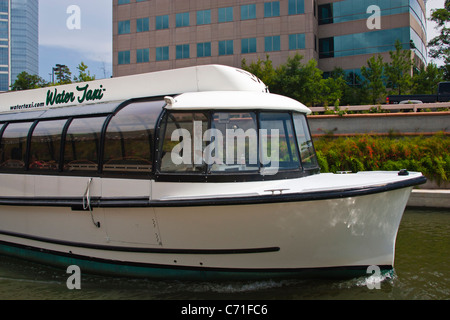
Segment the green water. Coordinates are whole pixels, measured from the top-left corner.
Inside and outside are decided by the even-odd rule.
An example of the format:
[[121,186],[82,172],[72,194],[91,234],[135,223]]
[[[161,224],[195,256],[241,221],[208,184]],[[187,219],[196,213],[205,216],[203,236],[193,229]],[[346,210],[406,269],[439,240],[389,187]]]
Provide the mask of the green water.
[[[343,299],[348,300],[371,299],[394,300],[450,300],[450,211],[415,210],[407,209],[403,217],[397,239],[395,269],[374,279],[366,277],[343,280],[282,280],[218,282],[166,281],[104,277],[81,274],[81,289],[68,290],[66,282],[70,274],[64,271],[7,257],[0,255],[0,300],[13,300],[44,299],[49,300],[82,299],[112,299],[116,300],[127,299],[171,300],[175,299],[188,300],[192,299],[207,300],[225,299],[232,300],[246,299],[251,300],[270,300]],[[378,285],[379,288],[368,289],[372,285]]]

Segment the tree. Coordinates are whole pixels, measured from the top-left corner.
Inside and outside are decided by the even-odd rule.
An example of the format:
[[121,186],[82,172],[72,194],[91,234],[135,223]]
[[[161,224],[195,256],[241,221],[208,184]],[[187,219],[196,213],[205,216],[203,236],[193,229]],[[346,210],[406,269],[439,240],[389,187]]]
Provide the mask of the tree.
[[443,8],[431,10],[433,11],[429,20],[437,23],[437,29],[441,29],[440,34],[431,40],[428,44],[429,49],[429,54],[432,58],[437,59],[442,58],[445,64],[441,68],[444,73],[444,79],[450,81],[450,28],[446,26],[450,21],[450,0],[446,0]]
[[436,94],[437,87],[439,82],[443,81],[443,76],[444,72],[437,65],[433,63],[429,63],[426,67],[422,66],[418,72],[413,75],[412,82],[412,94]]
[[404,94],[408,91],[411,86],[411,71],[413,64],[411,57],[411,49],[403,50],[401,44],[398,39],[395,44],[395,51],[391,51],[389,52],[391,60],[390,62],[385,64],[385,73],[387,81],[387,87],[392,89],[396,91],[398,95]]
[[29,74],[25,71],[19,73],[15,81],[10,87],[12,91],[17,91],[22,90],[33,89],[37,88],[44,87],[47,85],[46,81],[37,75],[33,75]]
[[69,68],[65,65],[57,65],[57,67],[55,71],[57,82],[58,85],[64,84],[68,84],[72,83],[72,82],[71,78],[72,74]]
[[86,71],[88,68],[88,66],[82,62],[77,66],[78,71],[79,69],[79,73],[78,77],[76,76],[74,76],[74,81],[77,82],[83,82],[95,80],[95,76],[92,76],[91,77],[89,69],[86,73]]
[[374,104],[380,103],[384,100],[384,96],[386,92],[386,88],[383,81],[384,67],[383,59],[381,55],[376,56],[372,56],[367,62],[367,66],[361,67],[361,73],[364,78],[363,85],[367,92],[369,101],[367,102]]

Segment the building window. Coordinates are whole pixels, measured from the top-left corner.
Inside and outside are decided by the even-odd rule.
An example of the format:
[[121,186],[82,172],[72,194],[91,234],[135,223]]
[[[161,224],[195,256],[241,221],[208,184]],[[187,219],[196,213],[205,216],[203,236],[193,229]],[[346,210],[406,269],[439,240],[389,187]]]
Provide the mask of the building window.
[[302,14],[304,13],[304,0],[289,0],[288,7],[288,11],[289,15]]
[[140,19],[137,19],[136,22],[136,31],[138,32],[142,32],[149,31],[149,18],[144,18]]
[[305,34],[293,34],[289,35],[289,50],[304,49],[305,49]]
[[167,46],[163,47],[157,47],[156,50],[156,61],[160,61],[169,60],[169,47]]
[[203,10],[201,11],[197,11],[197,25],[211,24],[211,10]]
[[225,40],[223,41],[219,41],[219,55],[232,55],[234,52],[233,44],[233,40]]
[[241,39],[241,53],[245,54],[246,53],[255,53],[257,45],[256,44],[256,38],[247,38],[245,39]]
[[319,25],[328,24],[333,23],[333,16],[332,5],[331,3],[329,4],[320,5],[318,6],[319,16],[319,22],[318,20]]
[[130,21],[128,20],[124,21],[119,21],[118,24],[118,34],[126,34],[130,33]]
[[249,5],[241,5],[241,20],[256,19],[256,4],[251,4]]
[[271,17],[280,16],[280,5],[279,1],[276,1],[272,2],[268,2],[264,3],[264,17]]
[[319,39],[319,58],[329,58],[334,57],[334,38],[332,37],[328,38],[325,38]]
[[149,62],[149,49],[147,48],[143,49],[137,49],[136,54],[136,59],[137,63]]
[[118,5],[126,4],[130,3],[130,0],[118,0]]
[[118,53],[118,63],[119,65],[124,64],[130,64],[130,51],[121,51],[119,52]]
[[184,27],[189,26],[189,12],[184,12],[186,13],[180,13],[176,14],[176,27]]
[[274,36],[270,37],[265,37],[265,50],[266,52],[275,51],[279,51],[280,49],[280,36]]
[[182,45],[177,45],[176,48],[176,59],[183,59],[190,58],[190,48],[189,44],[186,44]]
[[197,46],[197,57],[207,57],[211,56],[211,44],[210,42],[207,42],[203,43],[198,43]]
[[233,21],[233,7],[227,7],[225,8],[219,8],[218,11],[218,22],[220,23],[225,22],[229,22]]
[[163,15],[161,16],[157,16],[155,20],[156,21],[155,24],[156,24],[155,26],[156,30],[167,29],[169,28],[169,16],[167,15]]

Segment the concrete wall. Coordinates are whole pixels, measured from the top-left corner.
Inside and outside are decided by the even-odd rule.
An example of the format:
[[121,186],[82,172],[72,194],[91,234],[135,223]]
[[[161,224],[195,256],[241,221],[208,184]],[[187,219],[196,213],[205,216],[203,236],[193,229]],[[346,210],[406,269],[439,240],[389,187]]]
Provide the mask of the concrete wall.
[[367,134],[386,135],[392,133],[398,133],[408,135],[432,134],[442,131],[446,134],[450,134],[450,112],[418,112],[414,113],[390,113],[368,114],[355,114],[339,116],[337,115],[312,115],[308,116],[311,133],[314,137],[321,136],[327,134],[332,134],[337,136],[344,135]]

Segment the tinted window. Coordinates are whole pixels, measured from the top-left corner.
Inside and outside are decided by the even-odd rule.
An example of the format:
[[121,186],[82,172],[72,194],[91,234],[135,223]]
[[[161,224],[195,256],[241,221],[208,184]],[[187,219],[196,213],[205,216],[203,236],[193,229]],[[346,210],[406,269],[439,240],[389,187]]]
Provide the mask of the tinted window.
[[96,117],[94,118],[86,118],[74,119],[69,126],[66,136],[64,158],[64,171],[93,171],[97,170],[98,164],[98,153],[100,142],[100,136],[105,117]]
[[[267,145],[261,145],[262,165],[265,167],[277,168],[274,162],[278,160],[278,166],[280,170],[285,169],[296,169],[300,167],[294,132],[292,125],[292,120],[290,114],[286,113],[260,113],[260,119],[261,123],[260,127],[262,129],[260,133],[262,136],[267,135]],[[278,155],[272,153],[278,151]],[[276,137],[278,134],[278,140]]]
[[164,102],[159,101],[153,102],[143,102],[130,104],[117,113],[111,120],[108,126],[105,137],[104,162],[103,171],[128,172],[150,172],[152,167],[152,145],[153,141],[155,124],[162,109]]
[[26,150],[27,142],[27,137],[30,128],[32,124],[30,121],[25,123],[13,123],[8,125],[5,130],[2,137],[0,148],[0,153],[1,159],[0,166],[1,168],[16,169],[25,169]]
[[211,166],[211,172],[255,171],[259,169],[258,144],[257,125],[256,114],[252,112],[218,112],[213,115],[211,134],[207,138],[209,143],[205,153],[205,159]]
[[30,149],[29,168],[31,170],[58,170],[60,158],[61,136],[66,120],[57,120],[53,121],[42,121],[38,123],[33,132],[31,139]]
[[297,140],[300,152],[303,167],[307,169],[307,168],[316,167],[318,166],[316,155],[313,145],[312,139],[310,135],[305,116],[301,114],[294,114],[294,124],[297,137]]
[[164,133],[161,150],[161,161],[160,168],[162,172],[203,172],[205,168],[202,151],[205,147],[205,143],[202,138],[203,134],[206,130],[208,125],[208,120],[205,114],[199,113],[171,113],[165,116],[162,130]]

